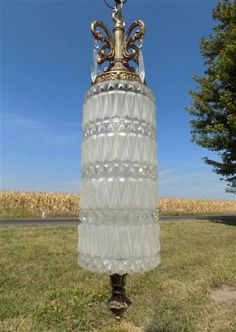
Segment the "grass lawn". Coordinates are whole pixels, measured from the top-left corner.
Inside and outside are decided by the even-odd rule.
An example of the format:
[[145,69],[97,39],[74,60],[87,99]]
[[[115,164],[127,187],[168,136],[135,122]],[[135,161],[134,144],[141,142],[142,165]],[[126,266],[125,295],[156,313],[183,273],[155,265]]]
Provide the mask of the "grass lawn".
[[116,325],[115,321],[104,304],[110,295],[109,276],[87,272],[77,266],[77,226],[66,226],[54,227],[50,226],[26,227],[0,227],[0,234],[0,331],[35,332],[97,331],[110,332],[121,331],[172,332],[201,332],[208,331],[231,332],[236,331],[236,301],[215,304],[212,296],[212,292],[224,284],[236,288],[236,226],[211,222],[170,222],[161,224],[162,263],[159,268],[147,273],[129,275],[127,279],[127,294],[131,299],[133,303],[126,313],[125,318],[120,327]]

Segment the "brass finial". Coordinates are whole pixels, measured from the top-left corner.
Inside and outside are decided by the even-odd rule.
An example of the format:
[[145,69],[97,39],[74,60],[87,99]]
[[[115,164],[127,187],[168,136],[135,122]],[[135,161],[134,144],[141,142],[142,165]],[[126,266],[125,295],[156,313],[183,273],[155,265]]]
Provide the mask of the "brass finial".
[[[91,31],[96,41],[101,41],[99,47],[95,60],[101,66],[105,61],[109,61],[109,66],[96,76],[93,83],[101,82],[107,80],[126,80],[137,81],[143,83],[144,78],[137,73],[134,68],[130,66],[129,62],[131,61],[135,62],[137,66],[139,66],[141,49],[142,45],[142,39],[145,32],[145,25],[143,21],[137,20],[133,22],[125,33],[125,23],[122,11],[122,9],[127,0],[115,0],[115,6],[111,7],[106,0],[103,1],[113,10],[112,16],[113,18],[113,34],[102,21],[94,21],[91,25]],[[103,33],[100,31],[103,30]]]
[[112,288],[112,294],[111,298],[107,301],[107,306],[115,316],[116,319],[118,324],[119,324],[125,312],[132,303],[127,296],[126,297],[125,290],[126,280],[127,274],[122,275],[116,274],[112,274],[114,275],[110,275],[110,280]]

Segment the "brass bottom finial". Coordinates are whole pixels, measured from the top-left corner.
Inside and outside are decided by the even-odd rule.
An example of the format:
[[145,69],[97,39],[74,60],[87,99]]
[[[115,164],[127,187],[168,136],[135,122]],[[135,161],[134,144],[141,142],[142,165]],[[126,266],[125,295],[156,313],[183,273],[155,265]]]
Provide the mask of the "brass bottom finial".
[[112,288],[112,294],[111,298],[107,301],[107,306],[112,312],[114,314],[118,324],[119,324],[122,317],[124,313],[131,304],[132,303],[129,299],[129,298],[125,296],[125,287],[127,274],[122,275],[116,274],[114,274],[110,276],[110,280]]

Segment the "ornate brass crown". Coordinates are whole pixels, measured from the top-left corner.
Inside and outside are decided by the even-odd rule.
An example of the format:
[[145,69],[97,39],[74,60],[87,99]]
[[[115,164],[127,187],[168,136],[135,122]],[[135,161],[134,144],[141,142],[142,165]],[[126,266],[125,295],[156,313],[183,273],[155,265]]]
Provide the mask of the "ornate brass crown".
[[[115,0],[115,5],[112,15],[114,25],[113,34],[102,21],[94,21],[91,25],[91,31],[97,43],[95,47],[96,50],[94,56],[94,64],[93,68],[107,61],[109,62],[109,66],[102,71],[102,73],[92,73],[92,80],[93,84],[107,80],[124,80],[137,81],[143,84],[144,80],[144,69],[142,53],[142,38],[145,32],[145,23],[141,20],[135,20],[125,33],[125,23],[122,12],[122,7],[127,0]],[[128,63],[132,60],[138,66],[136,70]],[[107,5],[107,0],[104,0]]]

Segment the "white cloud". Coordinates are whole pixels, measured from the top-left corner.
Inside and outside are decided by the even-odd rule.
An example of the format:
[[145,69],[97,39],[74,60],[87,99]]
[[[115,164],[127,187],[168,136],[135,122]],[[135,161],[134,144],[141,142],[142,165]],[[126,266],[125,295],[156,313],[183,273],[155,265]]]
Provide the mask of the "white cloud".
[[23,137],[28,138],[29,142],[34,144],[38,146],[56,146],[63,147],[70,146],[79,145],[80,122],[69,123],[67,122],[59,125],[55,124],[52,126],[42,121],[37,120],[29,117],[22,116],[18,114],[9,113],[5,113],[2,118],[2,125],[4,133],[3,136],[5,138],[12,136],[12,132],[19,136],[19,141]]
[[218,176],[209,169],[209,172],[193,172],[189,171],[184,173],[177,170],[161,170],[159,173],[159,187],[160,195],[163,196],[190,197],[197,198],[232,199],[236,199],[234,195],[225,193],[226,182],[220,181]]

